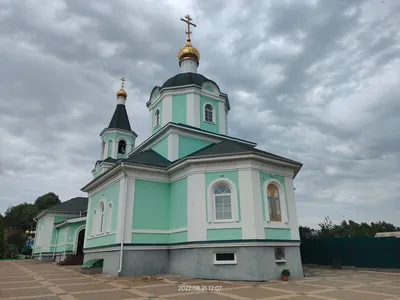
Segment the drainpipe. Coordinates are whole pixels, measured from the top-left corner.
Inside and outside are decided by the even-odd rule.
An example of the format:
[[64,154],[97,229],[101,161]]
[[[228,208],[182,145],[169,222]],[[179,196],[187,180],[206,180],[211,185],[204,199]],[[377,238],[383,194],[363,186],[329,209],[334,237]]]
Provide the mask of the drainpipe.
[[120,254],[120,258],[119,265],[118,274],[120,273],[122,269],[123,255],[124,234],[125,228],[125,218],[126,214],[125,212],[125,208],[127,193],[127,175],[123,162],[121,163],[121,167],[125,175],[124,197],[123,199],[122,208],[123,215],[122,218],[122,222],[121,231],[122,229],[121,236]]
[[64,249],[63,260],[65,260],[66,250],[67,246],[68,232],[68,224],[67,227],[65,231],[65,245]]
[[[35,251],[37,247],[36,248],[37,237],[38,229],[37,231],[37,226],[36,224],[35,237],[34,246],[32,250],[31,257],[32,259],[34,256],[34,251]],[[33,217],[33,221],[37,224],[38,220],[35,219],[35,217]]]
[[59,232],[58,228],[54,227],[57,231],[56,232],[56,236],[55,240],[56,244],[52,247],[54,247],[53,251],[53,255],[52,260],[54,260],[55,256],[56,249],[58,240],[58,236]]

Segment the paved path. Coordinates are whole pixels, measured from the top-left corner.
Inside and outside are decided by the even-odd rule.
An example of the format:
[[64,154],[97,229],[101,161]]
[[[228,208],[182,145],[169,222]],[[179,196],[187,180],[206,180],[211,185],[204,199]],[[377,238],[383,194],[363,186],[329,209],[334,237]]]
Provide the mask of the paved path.
[[[195,300],[230,300],[234,299],[243,300],[255,299],[276,300],[335,300],[400,300],[400,274],[373,272],[324,269],[312,269],[308,271],[313,275],[300,281],[291,281],[286,283],[279,281],[273,281],[266,283],[257,283],[195,280],[178,276],[168,276],[146,279],[140,278],[112,277],[101,275],[90,276],[79,273],[76,267],[60,267],[50,263],[40,264],[30,260],[20,261],[0,261],[0,299],[9,300],[13,299],[46,300],[87,300],[156,299]],[[197,289],[208,289],[212,291],[194,291]]]

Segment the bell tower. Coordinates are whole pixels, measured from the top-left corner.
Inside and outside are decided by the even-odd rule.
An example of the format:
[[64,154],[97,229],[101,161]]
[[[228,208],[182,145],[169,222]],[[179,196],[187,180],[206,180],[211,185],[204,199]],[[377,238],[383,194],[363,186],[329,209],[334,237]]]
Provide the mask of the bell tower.
[[107,128],[106,128],[100,133],[101,141],[101,155],[100,160],[106,160],[108,157],[116,160],[126,158],[128,153],[135,147],[135,140],[138,136],[131,128],[126,108],[126,100],[128,95],[125,89],[125,79],[121,77],[121,87],[117,93],[117,105],[111,120]]

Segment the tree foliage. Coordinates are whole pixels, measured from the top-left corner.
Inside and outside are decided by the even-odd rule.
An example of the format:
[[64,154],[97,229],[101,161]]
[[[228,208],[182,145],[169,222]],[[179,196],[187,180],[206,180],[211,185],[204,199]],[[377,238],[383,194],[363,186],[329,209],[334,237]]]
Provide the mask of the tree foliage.
[[300,226],[299,231],[301,240],[318,237],[318,238],[325,237],[374,237],[377,233],[382,232],[387,232],[400,231],[400,227],[396,227],[395,225],[383,221],[373,222],[369,224],[365,222],[358,223],[351,220],[347,221],[343,220],[340,224],[335,224],[331,221],[329,217],[326,217],[323,222],[319,223],[319,230],[314,230],[309,227]]
[[39,212],[57,204],[61,203],[60,199],[59,198],[55,193],[50,192],[48,193],[43,195],[37,198],[35,202],[34,203],[36,206]]
[[0,258],[4,258],[5,254],[6,247],[5,240],[4,224],[3,219],[4,219],[2,215],[0,213]]

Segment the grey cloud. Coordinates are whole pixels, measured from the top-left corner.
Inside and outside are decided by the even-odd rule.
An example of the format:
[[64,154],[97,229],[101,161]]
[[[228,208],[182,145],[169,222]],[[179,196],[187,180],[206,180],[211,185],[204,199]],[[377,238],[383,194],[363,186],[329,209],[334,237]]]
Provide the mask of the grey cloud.
[[[295,181],[298,212],[301,223],[315,225],[328,214],[333,220],[341,220],[341,215],[348,219],[373,221],[377,219],[398,223],[400,190],[395,183],[399,181],[397,168],[400,164],[399,145],[396,130],[399,126],[398,84],[394,78],[400,64],[398,24],[400,5],[395,1],[319,1],[314,5],[309,1],[210,1],[187,1],[187,7],[198,7],[193,12],[198,27],[194,29],[193,44],[202,52],[199,72],[216,81],[223,91],[229,94],[232,108],[228,118],[230,134],[258,142],[260,148],[303,162],[304,166]],[[59,194],[63,200],[79,195],[79,189],[91,179],[90,171],[99,155],[100,147],[99,132],[108,124],[115,106],[115,93],[121,76],[127,77],[128,97],[127,107],[133,128],[139,135],[138,144],[148,136],[146,102],[153,86],[161,84],[179,71],[176,55],[185,42],[184,27],[179,20],[182,9],[181,2],[160,2],[114,1],[71,1],[40,2],[8,1],[6,13],[0,15],[0,101],[0,190],[0,211],[21,201],[33,201],[41,194],[51,191]]]

